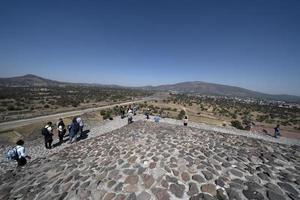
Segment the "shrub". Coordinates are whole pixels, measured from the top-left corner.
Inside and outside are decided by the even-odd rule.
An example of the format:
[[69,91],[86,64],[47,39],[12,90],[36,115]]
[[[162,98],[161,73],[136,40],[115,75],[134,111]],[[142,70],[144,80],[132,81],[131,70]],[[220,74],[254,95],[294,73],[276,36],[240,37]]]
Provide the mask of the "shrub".
[[112,114],[111,111],[106,111],[105,115],[103,115],[103,120],[110,119],[112,118]]
[[72,104],[73,107],[77,107],[80,103],[79,101],[73,101]]
[[184,110],[181,110],[177,117],[178,120],[179,118],[179,120],[183,119],[183,118],[185,115],[186,114]]
[[8,105],[7,109],[8,111],[12,111],[16,109],[14,105]]
[[103,116],[107,113],[106,112],[105,110],[101,110],[100,112],[101,116]]
[[231,120],[231,125],[236,128],[241,130],[245,130],[244,129],[240,121],[236,120],[232,121]]

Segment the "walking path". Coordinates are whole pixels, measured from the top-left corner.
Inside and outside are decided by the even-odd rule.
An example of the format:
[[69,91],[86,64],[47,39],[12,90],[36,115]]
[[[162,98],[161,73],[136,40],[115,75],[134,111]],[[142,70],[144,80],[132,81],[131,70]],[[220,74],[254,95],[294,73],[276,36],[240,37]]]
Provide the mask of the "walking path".
[[72,116],[82,115],[82,114],[106,109],[111,108],[118,105],[119,106],[130,105],[128,104],[138,103],[150,100],[153,100],[153,98],[149,97],[141,100],[139,100],[127,102],[115,104],[104,106],[94,108],[90,108],[81,110],[73,111],[66,112],[53,114],[36,117],[27,119],[16,120],[12,121],[4,122],[0,123],[0,131],[5,130],[13,129],[13,128],[22,126],[30,124],[43,120],[48,120],[54,118],[52,119],[64,118]]

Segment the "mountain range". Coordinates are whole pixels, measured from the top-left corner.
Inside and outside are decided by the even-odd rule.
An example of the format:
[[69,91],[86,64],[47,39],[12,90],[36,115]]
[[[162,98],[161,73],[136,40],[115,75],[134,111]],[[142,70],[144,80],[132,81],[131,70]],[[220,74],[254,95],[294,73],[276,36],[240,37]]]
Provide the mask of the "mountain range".
[[[191,82],[184,82],[173,84],[155,86],[133,87],[139,89],[157,91],[171,91],[181,93],[189,93],[203,95],[230,96],[228,97],[256,98],[272,100],[277,100],[291,102],[295,102],[300,103],[300,97],[292,95],[275,95],[258,92],[239,87],[197,81]],[[54,87],[77,86],[96,86],[101,87],[120,88],[125,86],[113,85],[94,84],[84,83],[76,83],[62,82],[43,78],[32,74],[28,74],[28,75],[16,77],[6,78],[0,78],[0,87]]]

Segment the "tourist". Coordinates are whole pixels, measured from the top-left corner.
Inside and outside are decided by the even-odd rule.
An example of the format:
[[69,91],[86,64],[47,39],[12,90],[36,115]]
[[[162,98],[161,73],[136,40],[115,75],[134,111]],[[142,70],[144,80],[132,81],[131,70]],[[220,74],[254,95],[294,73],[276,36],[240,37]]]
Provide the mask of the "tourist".
[[160,117],[159,116],[155,116],[154,119],[155,122],[158,123],[160,122]]
[[77,134],[79,130],[79,124],[78,124],[75,116],[72,121],[72,124],[70,125],[69,132],[69,142],[72,143],[75,141],[76,141]]
[[59,141],[60,144],[63,143],[63,138],[66,132],[65,125],[61,117],[57,123],[57,126]]
[[151,118],[149,117],[150,113],[150,109],[148,108],[145,113],[146,117],[146,119],[147,119]]
[[189,125],[188,124],[188,117],[186,115],[183,120],[184,127],[185,126]]
[[281,136],[280,129],[280,125],[278,124],[274,129],[274,137],[277,138],[280,136]]
[[52,122],[48,122],[46,126],[44,127],[42,131],[42,135],[44,136],[45,144],[46,149],[51,149],[52,147],[53,137],[52,139],[53,133]]
[[131,109],[129,109],[128,112],[128,124],[129,124],[133,122],[133,114]]
[[83,136],[83,129],[84,125],[83,121],[81,117],[77,117],[76,120],[79,126],[80,138],[84,137]]
[[17,154],[17,158],[16,160],[18,164],[18,166],[24,166],[27,162],[26,158],[31,159],[31,157],[27,155],[26,154],[25,147],[22,145],[24,145],[24,141],[22,140],[18,140],[16,144],[17,144],[16,148]]
[[125,118],[125,108],[122,106],[120,107],[121,119]]

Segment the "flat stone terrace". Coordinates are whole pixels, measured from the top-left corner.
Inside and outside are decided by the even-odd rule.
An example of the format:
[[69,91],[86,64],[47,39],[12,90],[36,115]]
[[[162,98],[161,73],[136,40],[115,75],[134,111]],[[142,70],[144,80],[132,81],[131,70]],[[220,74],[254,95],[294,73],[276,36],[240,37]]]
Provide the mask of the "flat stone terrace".
[[145,122],[141,120],[132,124],[61,149],[46,158],[38,157],[23,168],[8,171],[0,176],[0,199],[44,200],[63,199],[81,200],[92,199],[102,199],[106,200],[113,199],[135,199],[142,200],[157,199],[161,200],[174,199],[253,199],[288,200],[300,199],[300,151],[299,147],[270,142],[242,136],[223,133],[191,127],[186,127],[162,123]]

